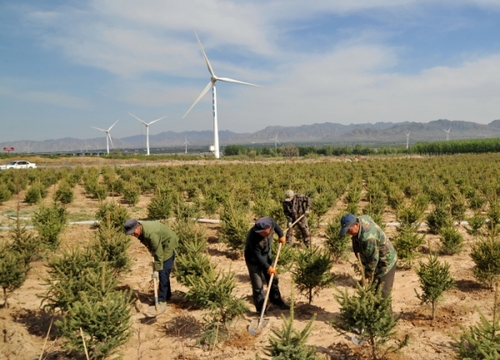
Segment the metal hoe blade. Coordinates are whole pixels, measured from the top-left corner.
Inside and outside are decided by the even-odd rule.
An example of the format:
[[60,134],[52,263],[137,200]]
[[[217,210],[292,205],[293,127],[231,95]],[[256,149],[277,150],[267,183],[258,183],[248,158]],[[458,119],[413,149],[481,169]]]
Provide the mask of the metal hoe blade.
[[256,319],[254,320],[252,320],[252,321],[248,328],[248,332],[252,335],[254,336],[258,334],[269,322],[269,320],[267,319],[260,321]]
[[162,309],[158,309],[156,305],[154,306],[149,306],[147,312],[144,313],[145,316],[151,318],[153,318],[163,314],[166,310],[166,307]]

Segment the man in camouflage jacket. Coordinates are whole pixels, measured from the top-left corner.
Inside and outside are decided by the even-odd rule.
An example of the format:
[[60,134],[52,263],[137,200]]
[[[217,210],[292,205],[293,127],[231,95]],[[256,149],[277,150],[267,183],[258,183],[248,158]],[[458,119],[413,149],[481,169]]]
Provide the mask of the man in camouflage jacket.
[[353,214],[346,214],[341,219],[341,226],[340,235],[342,236],[346,234],[351,235],[353,251],[357,257],[359,256],[363,266],[366,280],[369,281],[373,278],[376,282],[378,287],[382,285],[382,295],[385,297],[389,296],[393,286],[396,267],[397,255],[396,251],[393,245],[382,229],[367,215],[360,216],[356,218]]
[[[303,194],[296,194],[291,190],[287,190],[285,193],[285,198],[283,202],[283,210],[288,223],[288,230],[286,234],[286,243],[291,245],[293,236],[293,227],[290,227],[301,215],[309,213],[311,205],[311,198]],[[310,232],[306,215],[295,225],[298,225],[301,231],[305,246],[310,248]]]

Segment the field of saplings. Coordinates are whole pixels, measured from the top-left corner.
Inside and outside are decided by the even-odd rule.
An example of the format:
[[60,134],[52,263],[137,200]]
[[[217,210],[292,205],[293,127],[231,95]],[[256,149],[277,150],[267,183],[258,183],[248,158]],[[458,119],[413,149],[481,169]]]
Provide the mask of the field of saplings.
[[[278,161],[220,162],[175,161],[137,166],[104,159],[96,166],[82,164],[0,171],[0,284],[4,292],[0,304],[0,359],[181,359],[500,359],[500,323],[498,315],[500,262],[500,153],[399,158],[369,157],[352,158],[330,157]],[[270,306],[256,335],[247,330],[259,317],[252,302],[250,281],[242,253],[247,232],[258,217],[268,216],[287,229],[281,203],[288,188],[311,197],[312,205],[308,220],[312,235],[312,247],[305,248],[297,228],[293,244],[282,247],[277,267],[281,294],[292,307],[289,311]],[[340,218],[345,213],[368,215],[384,229],[398,251],[397,271],[391,299],[384,299],[371,283],[359,281],[363,274],[351,248],[351,238],[339,236]],[[163,222],[178,234],[180,241],[172,277],[172,297],[165,313],[153,318],[146,313],[154,303],[151,254],[137,239],[123,234],[123,224],[129,217]]]

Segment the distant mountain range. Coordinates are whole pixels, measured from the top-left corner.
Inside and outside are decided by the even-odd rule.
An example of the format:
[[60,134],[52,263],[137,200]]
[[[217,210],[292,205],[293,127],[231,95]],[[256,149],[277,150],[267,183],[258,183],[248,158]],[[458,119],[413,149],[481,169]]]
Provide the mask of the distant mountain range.
[[[472,122],[440,119],[426,123],[405,122],[399,123],[385,122],[343,125],[336,123],[329,123],[295,126],[269,126],[262,130],[252,133],[237,133],[229,131],[219,131],[219,140],[221,145],[240,144],[249,144],[274,146],[276,135],[280,144],[293,143],[297,145],[313,144],[350,145],[356,144],[367,145],[389,145],[406,144],[408,134],[410,145],[416,142],[447,140],[466,139],[489,138],[500,137],[500,120],[495,120],[486,125]],[[87,152],[106,149],[106,143],[105,136],[89,139],[64,138],[60,139],[40,141],[30,141],[26,140],[0,143],[0,149],[7,147],[14,147],[14,152],[23,153],[72,152]],[[189,147],[207,147],[213,143],[213,131],[197,131],[175,132],[169,131],[150,136],[150,148],[183,148],[185,139],[190,143]],[[144,135],[138,135],[124,138],[113,138],[114,147],[124,149],[144,149],[146,140]]]

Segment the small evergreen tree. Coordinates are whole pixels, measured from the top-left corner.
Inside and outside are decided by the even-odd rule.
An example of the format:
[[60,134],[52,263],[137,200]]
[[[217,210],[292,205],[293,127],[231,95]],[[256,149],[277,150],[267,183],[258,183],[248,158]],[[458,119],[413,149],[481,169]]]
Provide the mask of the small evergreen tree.
[[40,238],[34,236],[26,227],[21,225],[20,212],[20,206],[19,193],[18,197],[16,213],[16,225],[10,229],[10,235],[12,242],[10,243],[8,251],[12,251],[20,255],[24,260],[25,270],[28,271],[29,269],[29,265],[32,260],[38,253],[40,249]]
[[436,205],[435,209],[431,213],[427,215],[427,222],[429,229],[429,233],[438,235],[442,228],[449,227],[453,226],[453,221],[449,212],[444,205]]
[[139,201],[140,195],[140,186],[138,185],[134,182],[128,182],[124,185],[123,194],[123,198],[125,202],[131,206],[132,206],[136,205]]
[[128,249],[131,243],[131,237],[124,234],[121,228],[118,229],[108,220],[103,223],[101,222],[97,233],[94,239],[90,243],[88,249],[92,258],[99,262],[104,263],[117,274],[130,270],[130,268],[132,261],[128,251]]
[[249,229],[249,221],[247,218],[247,212],[242,206],[238,206],[232,199],[228,199],[224,205],[220,215],[221,225],[219,231],[219,239],[223,242],[228,244],[230,248],[240,254],[243,252],[247,233]]
[[7,309],[9,307],[8,302],[8,295],[22,286],[26,278],[26,266],[24,262],[24,258],[19,254],[8,250],[8,246],[3,243],[0,247],[0,286],[3,289],[4,305]]
[[66,338],[63,345],[67,352],[71,354],[75,352],[83,354],[84,348],[80,330],[83,332],[90,359],[104,359],[111,355],[115,354],[118,347],[126,343],[132,334],[131,327],[131,298],[130,294],[125,294],[119,291],[103,293],[101,297],[94,298],[90,296],[85,292],[81,292],[77,300],[69,305],[67,312],[62,321],[55,322],[59,327],[61,332]]
[[392,314],[391,305],[391,296],[384,298],[381,293],[381,289],[376,290],[376,286],[372,283],[362,286],[356,282],[356,292],[351,297],[346,289],[334,297],[341,306],[339,320],[332,322],[332,326],[340,332],[347,332],[360,334],[363,338],[367,340],[371,348],[372,360],[382,359],[387,353],[397,351],[408,344],[409,337],[407,336],[395,346],[391,346],[384,349],[382,347],[390,338],[394,337],[397,320]]
[[341,226],[340,221],[340,217],[337,216],[329,221],[326,226],[325,233],[326,239],[325,244],[329,251],[334,261],[337,262],[341,259],[346,260],[349,255],[351,240],[348,236],[340,236],[339,234]]
[[101,296],[108,292],[113,291],[117,283],[117,278],[111,269],[107,267],[101,266],[99,260],[94,257],[88,249],[83,250],[74,248],[67,251],[62,251],[62,256],[53,256],[48,263],[48,277],[44,278],[44,282],[47,287],[46,293],[41,296],[43,308],[64,313],[68,310],[70,305],[78,301],[80,292],[87,292],[87,296],[96,297]]
[[450,264],[446,263],[440,265],[437,254],[430,254],[427,263],[420,261],[419,264],[419,268],[415,270],[419,278],[419,280],[422,293],[418,294],[416,290],[417,297],[421,302],[423,304],[430,303],[432,308],[432,322],[435,318],[435,314],[436,304],[444,292],[454,286],[454,281],[450,273]]
[[486,237],[482,238],[473,245],[470,255],[475,264],[473,271],[474,276],[479,282],[483,283],[492,288],[494,283],[496,282],[500,273],[500,236],[490,234]]
[[151,200],[147,207],[148,211],[148,219],[153,220],[158,220],[167,219],[171,214],[174,202],[174,195],[170,189],[157,189],[155,196]]
[[327,251],[323,251],[316,247],[313,246],[300,252],[297,257],[296,263],[292,271],[294,282],[299,291],[307,296],[310,305],[312,301],[313,295],[317,294],[320,290],[331,285],[334,281],[334,279],[330,272],[333,265],[330,255]]
[[72,202],[74,198],[74,194],[71,186],[68,182],[67,180],[62,180],[57,189],[54,195],[54,201],[58,201],[62,203],[63,204],[68,204]]
[[41,243],[51,249],[56,249],[60,243],[59,235],[66,226],[67,224],[68,211],[60,204],[54,203],[50,206],[41,206],[33,215],[32,220],[34,226],[39,233]]
[[180,253],[176,259],[176,266],[175,273],[177,281],[186,286],[190,286],[192,283],[196,283],[196,278],[206,277],[207,278],[212,278],[215,273],[215,265],[211,264],[209,256],[205,253],[206,245],[204,239],[197,237],[190,242],[184,245],[184,251]]
[[[315,347],[307,345],[307,342],[311,333],[315,318],[315,316],[308,322],[303,330],[299,331],[294,328],[294,302],[292,297],[290,312],[290,316],[287,318],[282,314],[283,325],[280,330],[272,329],[272,334],[269,338],[269,345],[264,349],[264,354],[271,357],[272,360],[317,360],[321,359],[320,357],[315,355],[316,351]],[[257,355],[255,360],[264,360]]]
[[441,229],[440,234],[440,239],[441,243],[440,252],[446,255],[452,255],[461,252],[464,246],[464,240],[462,235],[458,231],[455,227],[451,226],[447,227]]
[[425,235],[419,235],[417,232],[417,225],[403,225],[398,228],[396,236],[394,242],[394,246],[397,252],[398,257],[398,261],[401,267],[406,268],[411,268],[414,260],[421,254],[417,251],[423,244],[425,240]]
[[481,229],[484,225],[486,221],[486,217],[482,216],[480,213],[476,212],[473,216],[467,219],[467,220],[469,227],[466,227],[467,232],[471,235],[477,236],[481,233]]
[[248,309],[243,298],[234,296],[233,292],[236,287],[236,283],[233,272],[222,273],[208,272],[203,272],[202,276],[196,277],[188,277],[190,289],[185,296],[199,306],[209,311],[209,316],[205,318],[205,332],[200,341],[213,345],[227,336],[229,330],[228,325],[235,319],[245,313]]
[[105,226],[109,225],[119,231],[123,232],[123,226],[126,220],[130,219],[130,214],[126,207],[122,206],[114,201],[109,201],[100,203],[98,210],[95,215],[96,219],[99,223],[104,223]]
[[7,184],[2,183],[1,185],[0,183],[0,204],[1,204],[6,201],[7,201],[11,198],[12,194]]
[[480,316],[480,321],[475,325],[470,326],[468,330],[463,326],[459,324],[462,330],[459,340],[453,333],[451,336],[454,341],[452,344],[455,346],[457,354],[456,359],[500,359],[500,319],[498,315],[498,284],[495,288],[495,292],[493,308],[493,317],[491,323],[486,317],[478,308],[477,310]]

